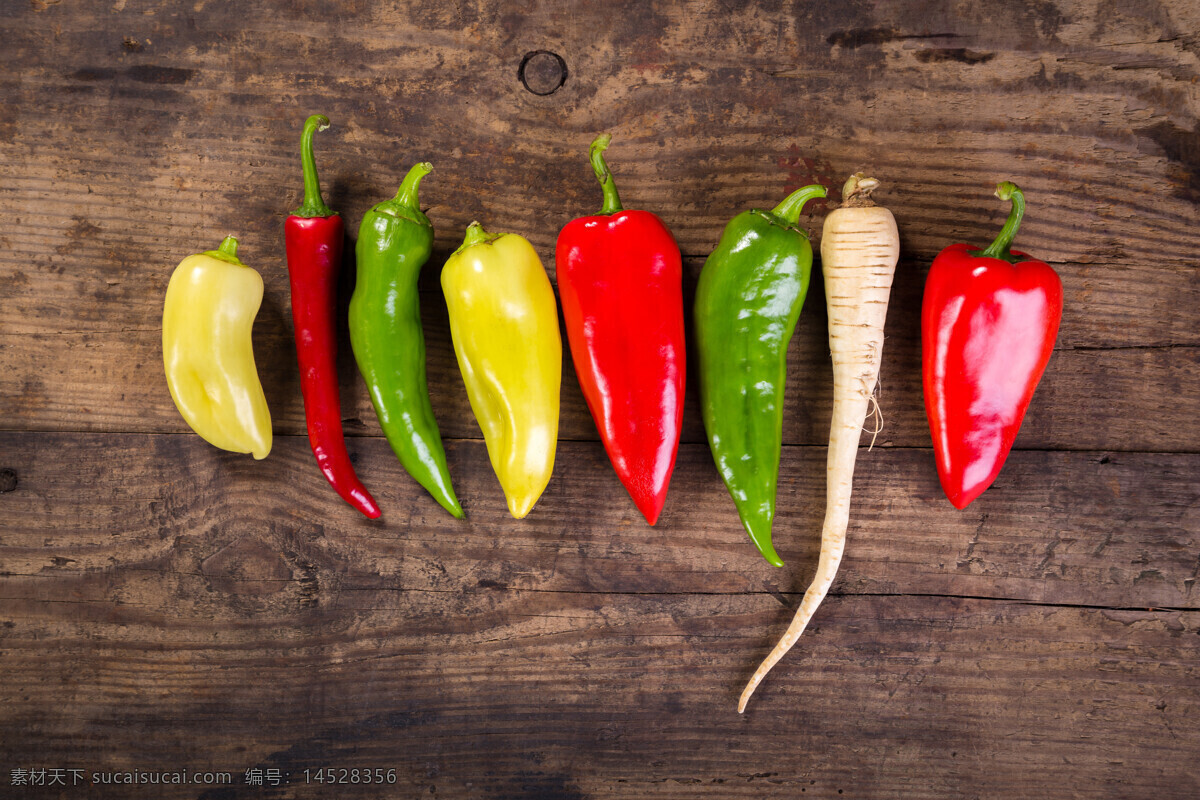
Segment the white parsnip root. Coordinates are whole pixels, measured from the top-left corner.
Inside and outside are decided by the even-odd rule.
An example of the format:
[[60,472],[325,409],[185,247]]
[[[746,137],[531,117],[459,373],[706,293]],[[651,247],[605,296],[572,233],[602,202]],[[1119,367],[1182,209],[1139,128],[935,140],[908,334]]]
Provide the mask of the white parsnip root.
[[821,255],[829,321],[829,338],[833,367],[834,402],[827,461],[827,503],[817,570],[788,629],[754,674],[740,696],[738,709],[741,714],[759,683],[798,640],[831,586],[843,555],[849,518],[853,474],[861,435],[880,370],[886,312],[899,250],[898,232],[893,214],[874,204],[869,195],[880,183],[858,172],[843,187],[843,206],[828,215],[823,228]]

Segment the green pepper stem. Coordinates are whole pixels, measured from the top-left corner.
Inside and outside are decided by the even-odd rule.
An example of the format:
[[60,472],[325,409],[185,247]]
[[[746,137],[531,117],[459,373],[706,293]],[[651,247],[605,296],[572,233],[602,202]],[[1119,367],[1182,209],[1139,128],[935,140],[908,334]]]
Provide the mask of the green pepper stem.
[[304,188],[303,204],[293,212],[293,216],[310,218],[315,217],[328,217],[337,214],[323,202],[313,153],[313,135],[318,130],[326,130],[330,125],[330,121],[325,115],[315,114],[308,117],[303,128],[301,143],[301,154]]
[[402,182],[392,202],[405,208],[419,210],[419,204],[418,193],[421,180],[433,170],[431,162],[419,162],[411,167]]
[[491,236],[478,221],[473,221],[466,230],[463,242],[463,247],[467,247],[487,240]]
[[985,249],[976,254],[980,256],[996,258],[1012,262],[1014,258],[1009,251],[1022,219],[1025,208],[1025,202],[1022,191],[1013,183],[1006,181],[998,184],[994,195],[1003,201],[1011,200],[1012,206],[1008,217],[1003,227],[993,242]]
[[827,196],[827,190],[823,185],[813,184],[798,189],[789,195],[773,209],[772,214],[781,218],[792,226],[796,225],[805,204],[811,200],[818,198],[823,198]]
[[474,221],[467,227],[463,242],[455,252],[455,254],[459,253],[474,245],[479,244],[489,243],[501,237],[504,234],[494,234],[487,232],[478,221]]
[[603,203],[599,214],[604,215],[613,214],[624,210],[617,191],[613,177],[606,163],[603,154],[611,142],[611,134],[604,133],[598,136],[591,144],[589,150],[589,159],[597,179],[600,183],[603,194]]
[[237,258],[238,239],[232,235],[227,235],[216,250],[205,251],[203,254],[237,266],[246,266]]

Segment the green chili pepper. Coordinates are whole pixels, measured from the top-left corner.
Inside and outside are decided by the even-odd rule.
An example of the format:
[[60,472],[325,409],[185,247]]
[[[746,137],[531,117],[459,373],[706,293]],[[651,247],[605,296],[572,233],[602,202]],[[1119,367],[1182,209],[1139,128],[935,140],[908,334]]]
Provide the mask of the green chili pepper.
[[420,180],[433,169],[429,163],[418,163],[409,171],[394,198],[375,205],[363,216],[356,248],[357,278],[349,309],[349,324],[352,348],[386,438],[405,469],[450,513],[460,519],[464,514],[452,488],[444,449],[430,400],[426,374],[426,352],[420,317],[417,281],[421,268],[431,255],[434,236],[432,225],[417,203]]
[[782,440],[782,420],[787,350],[808,289],[813,253],[807,233],[796,225],[805,202],[827,195],[823,187],[811,184],[792,193],[772,211],[750,210],[736,216],[726,227],[718,245],[705,262],[698,283],[694,312],[703,420],[717,468],[733,498],[746,531],[763,556],[776,567],[784,564],[772,546],[771,535]]

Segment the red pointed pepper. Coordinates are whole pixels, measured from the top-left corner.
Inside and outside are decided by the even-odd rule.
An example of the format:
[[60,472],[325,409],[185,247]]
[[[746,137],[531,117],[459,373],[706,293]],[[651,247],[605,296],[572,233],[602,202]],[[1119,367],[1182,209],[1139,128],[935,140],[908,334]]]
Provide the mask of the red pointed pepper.
[[330,484],[345,501],[371,519],[380,517],[381,511],[373,498],[356,476],[345,445],[336,368],[337,342],[335,320],[337,276],[341,261],[343,241],[343,221],[338,213],[328,208],[322,200],[312,149],[313,132],[329,127],[329,121],[324,115],[312,115],[305,122],[302,137],[302,161],[305,193],[303,205],[287,218],[284,226],[287,264],[290,280],[294,329],[309,440],[318,465]]
[[602,154],[612,138],[604,133],[591,144],[590,159],[604,196],[600,213],[570,221],[557,239],[556,260],[557,280],[572,357],[584,395],[616,473],[649,524],[654,525],[663,507],[678,448],[682,422],[686,365],[683,315],[681,254],[673,237],[662,221],[649,211],[624,209]]
[[1014,184],[1005,181],[997,186],[996,197],[1013,202],[1009,218],[994,242],[981,252],[961,243],[946,248],[934,259],[925,287],[922,312],[922,353],[924,396],[940,480],[947,497],[956,508],[963,509],[991,485],[1006,460],[1035,389],[1051,356],[1063,309],[1062,283],[1052,267],[1021,252],[1009,250],[1024,212],[1024,196]]

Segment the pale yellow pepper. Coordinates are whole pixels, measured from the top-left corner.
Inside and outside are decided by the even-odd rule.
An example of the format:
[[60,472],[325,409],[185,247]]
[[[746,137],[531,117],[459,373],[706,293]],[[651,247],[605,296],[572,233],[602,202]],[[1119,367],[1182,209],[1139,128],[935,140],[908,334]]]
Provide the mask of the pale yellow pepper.
[[254,359],[251,340],[252,326],[264,295],[262,276],[236,258],[237,240],[231,236],[226,238],[217,250],[189,256],[178,265],[169,282],[163,310],[163,354],[167,383],[176,406],[191,428],[204,439],[219,448],[240,453],[252,453],[255,459],[266,458],[272,446],[272,429],[269,411]]
[[519,520],[530,512],[550,480],[556,451],[562,360],[562,346],[554,293],[544,268],[530,242],[516,234],[489,234],[477,223],[472,223],[460,248],[446,261],[440,277],[447,304],[453,344],[473,412],[482,430],[491,463],[505,493],[510,514]]

